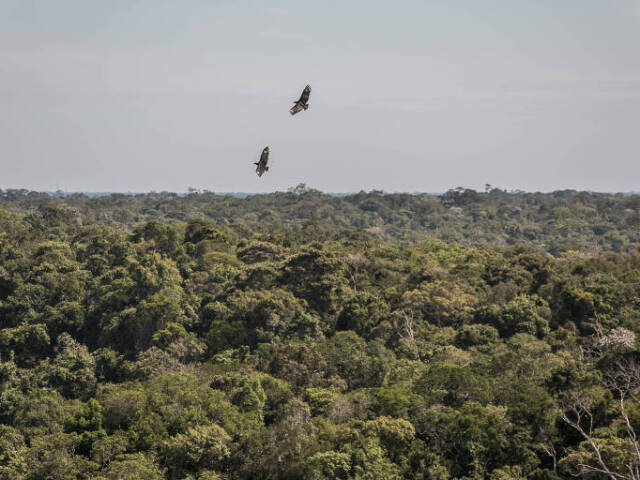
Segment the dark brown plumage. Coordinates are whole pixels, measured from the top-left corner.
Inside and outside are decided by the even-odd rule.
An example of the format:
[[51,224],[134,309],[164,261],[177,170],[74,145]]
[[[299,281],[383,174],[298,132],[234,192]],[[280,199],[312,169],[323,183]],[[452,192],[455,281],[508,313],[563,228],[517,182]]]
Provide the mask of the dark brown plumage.
[[263,150],[259,161],[253,163],[257,166],[255,171],[260,178],[265,172],[269,170],[269,167],[267,166],[270,150],[267,145]]
[[309,107],[308,102],[310,95],[311,91],[311,87],[308,85],[306,85],[299,99],[300,100],[295,101],[293,106],[289,111],[292,116],[298,113],[303,110],[307,110]]

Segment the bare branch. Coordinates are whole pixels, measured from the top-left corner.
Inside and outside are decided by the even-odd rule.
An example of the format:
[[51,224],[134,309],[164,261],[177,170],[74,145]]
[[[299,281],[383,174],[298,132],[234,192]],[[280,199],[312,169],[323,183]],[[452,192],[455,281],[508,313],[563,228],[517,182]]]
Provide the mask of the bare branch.
[[[603,459],[600,449],[595,442],[592,436],[593,422],[593,418],[591,413],[586,404],[582,401],[573,392],[572,397],[572,403],[565,408],[561,413],[561,417],[563,421],[580,433],[590,446],[596,458],[596,460],[600,468],[581,464],[579,466],[592,471],[597,471],[606,475],[612,480],[628,479],[628,477],[611,471]],[[588,432],[583,429],[581,422],[585,416],[589,418],[589,427]],[[575,416],[575,420],[570,418],[567,414],[565,410],[571,411]],[[630,480],[638,480],[631,477]]]

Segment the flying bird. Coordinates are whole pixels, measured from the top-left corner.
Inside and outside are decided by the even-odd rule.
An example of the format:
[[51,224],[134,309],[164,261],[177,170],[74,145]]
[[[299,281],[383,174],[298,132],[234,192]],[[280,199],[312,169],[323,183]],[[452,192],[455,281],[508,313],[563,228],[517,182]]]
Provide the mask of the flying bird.
[[265,172],[269,170],[269,167],[267,166],[270,150],[267,145],[263,150],[259,161],[253,163],[257,166],[255,171],[260,178]]
[[298,113],[303,110],[307,110],[309,107],[308,102],[311,91],[311,87],[308,85],[306,85],[299,99],[300,100],[295,101],[293,106],[289,111],[292,116]]

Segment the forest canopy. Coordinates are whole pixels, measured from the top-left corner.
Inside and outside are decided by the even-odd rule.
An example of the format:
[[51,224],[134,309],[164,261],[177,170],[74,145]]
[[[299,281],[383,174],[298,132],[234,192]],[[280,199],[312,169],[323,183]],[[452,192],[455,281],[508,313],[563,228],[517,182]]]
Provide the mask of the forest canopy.
[[333,197],[301,186],[289,192],[237,198],[209,193],[59,197],[14,189],[0,192],[0,479],[167,479],[171,480],[310,479],[566,479],[574,477],[637,480],[640,455],[635,433],[640,430],[640,368],[637,363],[640,327],[640,197],[567,191],[545,194],[455,189],[441,196],[369,193]]

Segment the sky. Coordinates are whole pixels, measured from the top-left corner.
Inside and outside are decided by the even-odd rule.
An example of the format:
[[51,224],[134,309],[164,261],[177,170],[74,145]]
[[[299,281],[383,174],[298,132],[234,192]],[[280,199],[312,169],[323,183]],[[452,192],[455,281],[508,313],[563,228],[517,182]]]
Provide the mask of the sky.
[[[331,193],[378,189],[390,192],[440,192],[459,186],[480,189],[487,183],[500,188],[543,192],[566,188],[601,191],[640,191],[640,0],[397,0],[249,1],[237,0],[0,0],[0,188],[78,191],[185,191],[190,188],[218,191],[264,192],[287,189],[300,183]],[[313,87],[309,109],[293,117],[287,112],[307,82]],[[270,172],[258,179],[253,164],[266,144],[271,147]]]

